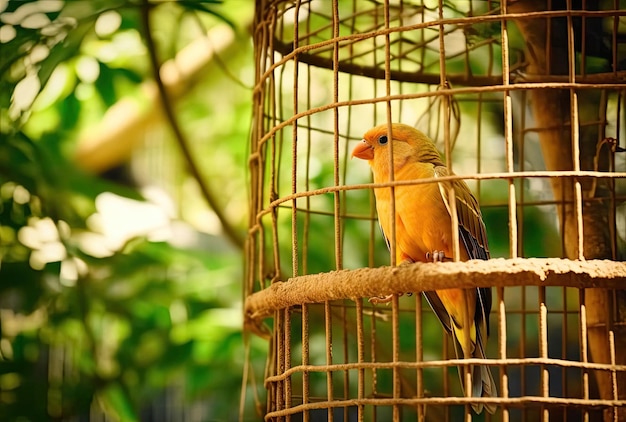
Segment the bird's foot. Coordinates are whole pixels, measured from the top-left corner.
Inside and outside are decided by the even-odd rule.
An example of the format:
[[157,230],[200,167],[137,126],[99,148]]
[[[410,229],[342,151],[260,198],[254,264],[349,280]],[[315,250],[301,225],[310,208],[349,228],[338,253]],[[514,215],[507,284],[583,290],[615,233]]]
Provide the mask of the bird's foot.
[[388,295],[386,296],[380,296],[372,297],[368,299],[369,302],[375,305],[380,304],[387,304],[391,302],[393,298],[393,295]]
[[452,261],[452,259],[447,257],[446,256],[444,251],[439,251],[435,250],[435,251],[426,253],[426,257],[427,261],[437,262],[441,262]]
[[[372,297],[368,299],[369,302],[375,305],[384,303],[387,304],[391,302],[393,297],[393,295],[388,295],[386,296],[382,296]],[[414,263],[416,261],[414,261],[410,258],[405,258],[400,262],[399,266],[403,266]],[[412,296],[413,293],[409,292],[410,293],[404,293],[408,296]],[[404,294],[399,294],[400,297]]]
[[[392,300],[394,295],[389,295],[385,296],[381,296],[371,297],[367,301],[375,305],[380,304],[389,304]],[[405,295],[409,297],[413,295],[412,291],[407,293],[404,293],[398,294],[399,297]]]

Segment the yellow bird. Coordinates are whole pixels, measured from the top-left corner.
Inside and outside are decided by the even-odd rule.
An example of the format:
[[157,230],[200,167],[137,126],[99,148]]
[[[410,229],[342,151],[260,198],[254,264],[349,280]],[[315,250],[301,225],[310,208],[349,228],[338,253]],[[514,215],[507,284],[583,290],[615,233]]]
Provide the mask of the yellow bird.
[[[478,203],[465,182],[459,181],[399,186],[394,187],[395,205],[395,242],[397,263],[428,262],[448,260],[453,257],[453,238],[447,186],[451,183],[454,187],[458,220],[460,260],[477,259],[490,259],[485,228]],[[388,136],[387,123],[370,129],[352,153],[353,157],[367,160],[372,169],[374,183],[390,182],[390,153],[393,154],[393,180],[411,180],[447,176],[451,174],[445,166],[433,142],[424,134],[408,125],[396,123],[392,125],[392,140]],[[469,289],[448,289],[424,292],[426,299],[448,333],[452,334],[455,340],[455,350],[458,357],[486,358],[484,344],[489,334],[488,318],[491,308],[491,289],[487,288]],[[470,370],[472,377],[472,397],[496,397],[497,391],[489,366],[473,366]],[[375,193],[378,218],[386,241],[389,246],[392,225],[391,212],[391,188],[376,188]],[[476,413],[481,413],[483,406],[479,402],[471,405]],[[495,412],[495,405],[484,405],[489,414]],[[459,366],[459,375],[464,373]],[[393,142],[393,152],[389,147]]]

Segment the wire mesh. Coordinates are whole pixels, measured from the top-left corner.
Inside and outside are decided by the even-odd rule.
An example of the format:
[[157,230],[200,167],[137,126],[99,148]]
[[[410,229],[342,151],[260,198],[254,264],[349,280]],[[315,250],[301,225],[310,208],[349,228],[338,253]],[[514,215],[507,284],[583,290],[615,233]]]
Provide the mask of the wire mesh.
[[[263,413],[266,420],[579,420],[618,420],[624,416],[626,361],[618,351],[626,346],[623,311],[626,303],[621,284],[626,278],[624,240],[626,236],[626,160],[619,145],[624,136],[625,13],[617,2],[594,3],[558,2],[276,1],[258,0],[253,34],[257,67],[250,159],[250,224],[246,256],[246,312],[248,328],[269,337],[270,348],[264,382],[267,398]],[[371,126],[398,121],[414,126],[435,140],[448,168],[468,182],[481,207],[489,240],[492,261],[429,263],[397,267],[393,232],[389,253],[377,224],[374,189],[435,181],[400,181],[373,184],[367,164],[350,158],[350,150]],[[457,359],[452,343],[419,292],[450,287],[494,287],[486,360]],[[478,398],[463,394],[457,369],[476,364],[489,365],[496,381],[498,397]],[[496,413],[475,415],[471,405],[480,402],[497,404]],[[372,305],[366,297],[395,293],[389,305]]]

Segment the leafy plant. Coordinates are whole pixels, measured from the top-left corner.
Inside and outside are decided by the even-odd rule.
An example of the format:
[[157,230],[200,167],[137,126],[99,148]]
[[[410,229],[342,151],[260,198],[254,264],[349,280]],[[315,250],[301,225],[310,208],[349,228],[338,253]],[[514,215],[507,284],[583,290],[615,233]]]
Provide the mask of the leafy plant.
[[[195,405],[209,419],[233,419],[237,408],[244,352],[241,329],[240,302],[241,257],[239,248],[194,220],[190,211],[214,215],[222,209],[208,211],[199,194],[188,195],[184,211],[165,207],[146,190],[145,179],[160,173],[136,172],[127,178],[129,165],[119,161],[110,163],[126,171],[94,172],[74,155],[89,129],[124,99],[146,103],[142,93],[160,64],[211,28],[224,23],[236,27],[219,0],[163,2],[130,0],[96,1],[11,1],[2,5],[0,37],[0,295],[0,414],[9,420],[57,420],[103,413],[114,420],[145,420],[164,397],[181,397],[170,410],[182,414]],[[188,183],[198,183],[213,163],[198,160],[200,173],[189,177],[166,130],[159,131],[164,147],[171,152],[175,184],[168,186],[170,195],[180,195]],[[221,129],[238,140],[219,153],[239,158],[247,135],[236,123],[249,114],[248,90],[236,85],[244,93],[222,108],[242,118]],[[185,127],[206,123],[205,100],[202,94],[188,93],[175,112]],[[201,81],[199,90],[206,92],[214,84],[233,83],[223,71],[218,78]],[[200,148],[216,148],[199,136],[191,146],[194,160]],[[243,227],[245,215],[228,214],[236,234]],[[244,47],[227,59],[238,63],[246,56],[247,42]],[[229,8],[229,14],[252,16],[248,6],[244,12]],[[146,30],[156,40],[151,46],[146,41]],[[142,105],[138,116],[150,108]],[[235,200],[244,200],[245,190]],[[263,343],[251,342],[256,349]]]

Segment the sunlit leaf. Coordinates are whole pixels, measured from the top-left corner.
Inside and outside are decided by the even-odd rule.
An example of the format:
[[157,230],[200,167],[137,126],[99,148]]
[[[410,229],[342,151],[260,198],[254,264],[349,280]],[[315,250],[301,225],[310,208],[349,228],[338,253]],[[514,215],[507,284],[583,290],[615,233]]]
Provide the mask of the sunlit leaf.
[[55,68],[62,62],[78,54],[80,46],[86,34],[92,30],[94,22],[90,22],[87,24],[83,24],[69,32],[67,38],[62,42],[55,45],[50,51],[48,58],[44,61],[39,69],[38,75],[42,89],[46,84]]
[[110,384],[102,393],[102,398],[107,406],[116,416],[120,420],[132,422],[133,421],[138,421],[139,419],[134,408],[129,400],[128,395],[120,385],[116,384]]
[[178,4],[187,9],[203,12],[212,15],[221,20],[235,30],[236,27],[234,23],[222,13],[218,12],[215,8],[208,6],[211,5],[220,5],[224,2],[220,0],[178,0]]
[[98,78],[95,83],[97,90],[98,94],[102,99],[105,105],[108,107],[112,106],[117,101],[117,97],[115,93],[114,78],[115,72],[110,68],[106,64],[99,62],[100,69],[100,73]]

